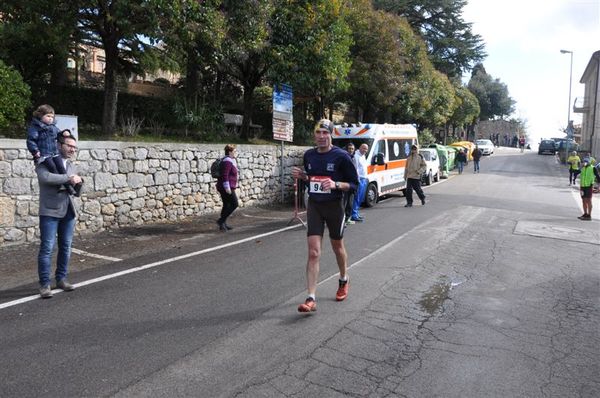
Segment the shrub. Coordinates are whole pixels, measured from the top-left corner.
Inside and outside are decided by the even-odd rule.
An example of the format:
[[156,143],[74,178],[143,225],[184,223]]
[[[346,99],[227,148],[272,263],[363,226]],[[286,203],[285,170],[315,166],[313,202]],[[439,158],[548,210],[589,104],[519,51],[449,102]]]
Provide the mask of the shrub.
[[30,99],[31,95],[31,91],[28,85],[24,83],[20,74],[0,60],[0,129],[5,129],[14,126],[23,127],[25,120],[25,115],[26,111],[31,105]]

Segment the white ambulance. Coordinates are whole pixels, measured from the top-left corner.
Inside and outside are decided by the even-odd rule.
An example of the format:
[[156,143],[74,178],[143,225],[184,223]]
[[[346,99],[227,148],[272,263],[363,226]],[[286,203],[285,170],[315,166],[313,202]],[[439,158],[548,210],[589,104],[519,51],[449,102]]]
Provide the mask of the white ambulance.
[[415,126],[408,124],[399,125],[385,124],[361,124],[363,125],[335,126],[333,134],[333,144],[344,149],[349,142],[353,143],[357,152],[361,144],[366,143],[369,147],[366,157],[368,168],[368,178],[369,182],[363,202],[368,207],[374,206],[380,196],[402,190],[406,187],[405,169],[406,159],[409,155],[411,146],[418,143],[417,132]]

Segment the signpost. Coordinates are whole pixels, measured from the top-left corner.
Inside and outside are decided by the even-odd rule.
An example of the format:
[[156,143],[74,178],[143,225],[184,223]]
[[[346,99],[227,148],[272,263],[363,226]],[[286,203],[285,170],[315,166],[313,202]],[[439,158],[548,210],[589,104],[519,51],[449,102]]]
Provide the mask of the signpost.
[[281,202],[284,202],[284,141],[293,142],[293,94],[291,86],[284,84],[279,84],[274,86],[273,93],[273,139],[281,141]]

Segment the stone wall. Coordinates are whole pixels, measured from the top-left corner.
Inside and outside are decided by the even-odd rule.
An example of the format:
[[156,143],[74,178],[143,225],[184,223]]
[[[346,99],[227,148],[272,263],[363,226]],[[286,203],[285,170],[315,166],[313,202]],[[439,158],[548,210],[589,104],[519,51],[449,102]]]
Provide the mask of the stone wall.
[[[218,157],[223,156],[223,145],[114,142],[89,142],[81,141],[75,165],[85,182],[82,196],[76,199],[79,205],[79,215],[77,230],[82,233],[96,232],[109,228],[158,222],[183,220],[188,217],[220,211],[221,201],[210,173],[210,164]],[[32,241],[38,239],[38,200],[39,188],[32,159],[25,147],[25,141],[2,139],[0,143],[0,246]],[[238,164],[241,171],[238,192],[240,207],[281,202],[281,188],[280,167],[281,147],[276,145],[269,146],[241,145],[238,149]],[[285,151],[284,165],[286,169],[284,187],[285,200],[291,200],[293,185],[289,169],[293,165],[300,164],[305,147],[287,147]]]

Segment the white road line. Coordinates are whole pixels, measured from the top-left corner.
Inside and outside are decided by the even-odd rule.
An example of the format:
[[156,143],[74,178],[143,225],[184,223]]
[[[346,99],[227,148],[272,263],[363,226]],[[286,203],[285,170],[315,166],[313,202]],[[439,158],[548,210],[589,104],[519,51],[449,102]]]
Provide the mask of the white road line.
[[115,262],[122,261],[122,259],[118,258],[100,255],[98,254],[90,253],[86,251],[74,248],[72,248],[72,253],[73,253],[84,256],[102,259]]
[[[107,280],[144,270],[184,259],[234,246],[261,238],[290,230],[302,226],[302,224],[298,224],[250,237],[236,241],[209,248],[175,257],[152,263],[111,274],[96,278],[74,284],[73,286],[77,288]],[[29,296],[16,300],[0,304],[0,310],[3,309],[27,302],[40,299],[40,295],[35,295],[33,296]],[[60,289],[54,289],[52,292],[56,294],[64,292]]]

